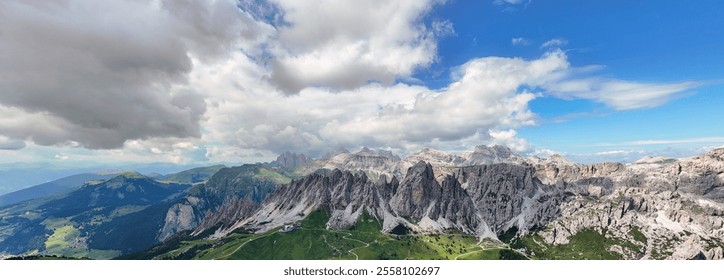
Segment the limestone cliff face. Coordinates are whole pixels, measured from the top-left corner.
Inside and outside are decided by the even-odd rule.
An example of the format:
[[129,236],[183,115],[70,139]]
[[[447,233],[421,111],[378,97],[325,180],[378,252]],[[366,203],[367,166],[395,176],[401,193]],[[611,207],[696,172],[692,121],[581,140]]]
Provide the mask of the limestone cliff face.
[[400,158],[389,151],[380,150],[374,151],[364,147],[362,150],[356,153],[340,153],[335,155],[323,162],[323,168],[331,170],[337,169],[344,170],[365,172],[371,178],[376,179],[383,175],[389,178],[400,174],[395,174],[396,166],[400,161]]
[[208,211],[204,216],[204,218],[194,230],[193,234],[198,234],[211,229],[220,228],[228,228],[238,221],[248,217],[257,211],[260,205],[248,198],[238,199],[240,198],[232,198],[222,205],[215,211]]
[[396,215],[408,221],[416,224],[423,231],[439,231],[452,228],[460,230],[466,233],[478,235],[488,233],[489,229],[480,216],[471,198],[454,175],[447,175],[440,184],[436,181],[432,166],[428,163],[421,161],[409,168],[405,177],[401,182],[390,201],[391,207]]
[[271,163],[277,165],[288,170],[293,170],[298,167],[308,165],[312,163],[312,159],[308,158],[307,155],[290,152],[284,152],[278,156],[276,160]]
[[328,174],[312,174],[280,188],[265,201],[259,211],[251,217],[238,223],[236,227],[244,226],[259,231],[267,230],[291,222],[301,220],[313,210],[324,209],[330,213],[329,228],[347,228],[352,227],[364,210],[383,222],[383,231],[390,231],[400,224],[419,232],[441,232],[448,229],[456,229],[469,234],[494,236],[480,216],[471,198],[453,175],[448,175],[440,185],[436,180],[431,165],[420,162],[409,169],[404,179],[400,182],[394,177],[388,182],[384,176],[374,183],[362,172],[353,173],[348,171],[335,170]]
[[[585,228],[591,228],[632,242],[645,248],[645,252],[622,252],[630,258],[658,258],[689,259],[696,258],[721,259],[724,236],[724,203],[722,196],[724,165],[724,149],[717,149],[700,156],[680,160],[648,161],[629,165],[609,164],[562,166],[564,172],[550,173],[554,166],[538,167],[538,174],[546,173],[546,179],[557,182],[572,191],[571,195],[559,205],[561,215],[539,233],[549,242],[558,244],[568,242],[570,236]],[[646,238],[646,242],[629,240],[633,229],[641,232]]]
[[563,189],[543,184],[534,176],[535,169],[529,166],[516,165],[503,163],[501,164],[483,165],[460,168],[456,172],[467,192],[471,197],[483,219],[488,223],[492,230],[498,234],[502,233],[514,225],[524,232],[531,228],[545,224],[560,214],[557,206],[565,197]]
[[261,231],[267,230],[287,223],[300,220],[316,209],[325,209],[330,213],[329,228],[346,228],[351,227],[365,210],[380,220],[385,220],[385,226],[389,228],[388,222],[392,224],[388,202],[392,193],[398,184],[395,177],[389,183],[383,175],[376,183],[371,180],[362,172],[341,171],[336,169],[328,174],[315,173],[294,181],[289,184],[280,188],[267,199],[256,213],[249,218],[241,221],[237,226],[246,226]]

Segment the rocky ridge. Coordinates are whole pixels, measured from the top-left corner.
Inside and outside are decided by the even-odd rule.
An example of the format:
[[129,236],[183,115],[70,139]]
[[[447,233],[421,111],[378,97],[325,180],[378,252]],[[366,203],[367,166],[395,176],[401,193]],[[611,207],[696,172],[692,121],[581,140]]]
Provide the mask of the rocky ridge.
[[[436,233],[454,230],[479,237],[493,239],[515,228],[519,237],[532,234],[541,236],[546,243],[554,245],[568,243],[572,237],[583,230],[593,230],[605,236],[626,240],[643,249],[637,250],[613,245],[610,250],[634,259],[689,258],[721,259],[724,242],[724,149],[717,149],[697,157],[681,159],[646,158],[631,164],[613,163],[575,164],[556,154],[548,158],[522,157],[503,147],[478,146],[473,151],[457,155],[428,148],[402,159],[387,151],[374,151],[366,148],[356,153],[340,152],[326,160],[309,161],[299,156],[285,155],[282,166],[317,166],[324,168],[280,186],[265,199],[248,200],[230,199],[204,214],[205,219],[196,221],[196,233],[217,227],[215,236],[221,236],[239,228],[257,232],[262,232],[303,219],[316,209],[325,209],[331,216],[327,228],[341,229],[350,228],[365,211],[381,221],[386,233],[402,226],[416,233]],[[189,209],[180,208],[175,212],[188,216]],[[188,204],[207,202],[188,200]]]

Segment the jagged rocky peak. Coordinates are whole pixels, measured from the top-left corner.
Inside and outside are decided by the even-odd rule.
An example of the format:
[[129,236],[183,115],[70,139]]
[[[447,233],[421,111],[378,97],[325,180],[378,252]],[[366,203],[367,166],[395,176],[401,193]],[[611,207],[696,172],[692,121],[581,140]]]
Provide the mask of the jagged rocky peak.
[[280,188],[269,197],[255,214],[248,219],[237,224],[254,230],[263,231],[286,223],[300,220],[316,209],[324,209],[331,215],[327,227],[342,229],[352,226],[361,214],[365,210],[380,220],[384,220],[391,216],[386,202],[397,187],[397,183],[394,176],[390,183],[385,182],[369,180],[365,172],[353,172],[336,169],[326,174],[314,173],[296,180]]
[[405,177],[401,182],[390,201],[390,206],[396,215],[405,220],[410,228],[423,232],[439,232],[453,228],[469,234],[480,236],[484,235],[493,236],[487,226],[478,213],[476,207],[468,193],[462,188],[457,178],[453,175],[446,175],[442,180],[442,184],[438,183],[432,164],[420,161],[409,168]]
[[392,199],[391,203],[394,207],[397,214],[404,218],[410,218],[418,220],[424,216],[428,207],[434,200],[439,197],[442,191],[441,187],[435,179],[435,175],[431,165],[423,161],[420,161],[409,168],[406,175],[400,184]]
[[530,166],[500,163],[499,164],[472,166],[459,169],[456,174],[460,181],[467,186],[466,190],[479,210],[482,217],[488,224],[492,230],[499,234],[505,231],[513,224],[522,230],[535,226],[537,221],[534,217],[539,220],[552,215],[548,214],[555,212],[555,208],[548,199],[537,202],[536,198],[553,191],[550,187],[541,183],[534,175],[535,169]]
[[279,155],[273,163],[278,165],[283,168],[287,169],[292,170],[300,166],[305,166],[312,162],[312,160],[304,154],[300,153],[296,153],[287,151]]

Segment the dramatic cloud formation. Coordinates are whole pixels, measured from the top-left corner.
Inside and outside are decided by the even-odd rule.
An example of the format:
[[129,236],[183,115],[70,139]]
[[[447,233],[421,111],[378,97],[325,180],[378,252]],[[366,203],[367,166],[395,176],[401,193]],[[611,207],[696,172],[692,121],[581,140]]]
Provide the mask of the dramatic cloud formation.
[[388,85],[393,83],[397,77],[409,77],[416,68],[428,65],[433,61],[436,51],[436,36],[454,33],[450,22],[438,22],[430,28],[422,24],[422,18],[432,7],[433,1],[406,0],[398,1],[375,0],[371,1],[341,1],[333,0],[309,2],[292,0],[278,0],[274,1],[282,12],[284,24],[278,27],[278,39],[271,50],[273,56],[270,61],[272,69],[272,81],[279,89],[288,94],[296,94],[305,87],[314,86],[350,89],[362,86],[371,81],[375,81]]
[[[520,88],[526,84],[540,84],[559,71],[568,67],[565,55],[559,50],[532,61],[515,58],[494,57],[475,59],[454,70],[454,82],[444,89],[436,91],[423,87],[399,83],[391,86],[371,84],[352,90],[339,90],[332,92],[327,88],[309,87],[292,96],[271,93],[274,86],[256,82],[267,73],[244,56],[217,68],[225,70],[205,77],[201,74],[191,84],[200,88],[214,88],[216,92],[238,92],[212,98],[208,123],[211,137],[244,149],[268,150],[276,153],[286,150],[320,153],[339,146],[350,147],[364,146],[385,147],[403,151],[429,145],[452,148],[469,147],[495,138],[501,143],[509,143],[520,150],[528,149],[526,144],[514,138],[515,132],[510,129],[533,124],[534,115],[528,108],[527,103],[535,97],[535,93]],[[237,83],[246,85],[240,92],[236,87]]]
[[[435,63],[438,39],[456,34],[451,21],[425,18],[438,1],[307,1],[279,0],[261,3],[254,1],[99,1],[61,0],[44,2],[4,1],[0,3],[0,138],[0,153],[16,157],[18,149],[42,146],[63,146],[46,157],[65,161],[94,158],[133,160],[157,160],[177,163],[205,161],[264,161],[285,150],[320,154],[341,146],[387,148],[404,153],[427,147],[460,151],[481,144],[504,144],[519,152],[533,152],[535,147],[517,135],[518,128],[535,125],[536,116],[528,106],[530,101],[543,95],[566,99],[590,99],[620,111],[658,106],[699,85],[693,82],[651,84],[605,78],[583,67],[571,67],[566,53],[557,48],[565,42],[548,41],[540,58],[490,57],[473,58],[453,69],[450,83],[439,90],[400,82],[413,78],[414,72]],[[513,38],[512,44],[526,44],[525,38]],[[103,150],[91,153],[78,147]],[[525,1],[504,1],[512,5]]]
[[243,38],[253,41],[262,25],[239,11],[232,1],[1,1],[0,6],[0,78],[0,133],[15,140],[29,140],[42,145],[64,144],[69,141],[76,141],[86,148],[101,149],[121,147],[126,140],[154,137],[200,137],[199,120],[206,110],[203,98],[199,93],[173,89],[174,85],[184,84],[188,73],[193,68],[192,57],[207,61],[226,56],[235,42]]

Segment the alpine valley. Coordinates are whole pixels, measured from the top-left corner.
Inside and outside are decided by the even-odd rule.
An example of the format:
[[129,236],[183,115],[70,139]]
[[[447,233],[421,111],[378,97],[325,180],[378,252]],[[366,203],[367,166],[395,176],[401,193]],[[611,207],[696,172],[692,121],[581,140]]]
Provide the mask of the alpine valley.
[[273,162],[241,165],[236,167],[211,166],[165,175],[144,175],[134,172],[81,174],[28,189],[0,196],[0,257],[9,258],[177,259],[724,259],[724,147],[690,158],[645,158],[629,164],[607,162],[586,165],[573,163],[557,155],[546,158],[520,156],[503,146],[477,146],[473,150],[459,154],[429,149],[401,158],[391,152],[364,148],[356,153],[340,150],[317,159],[290,152],[283,153]]

